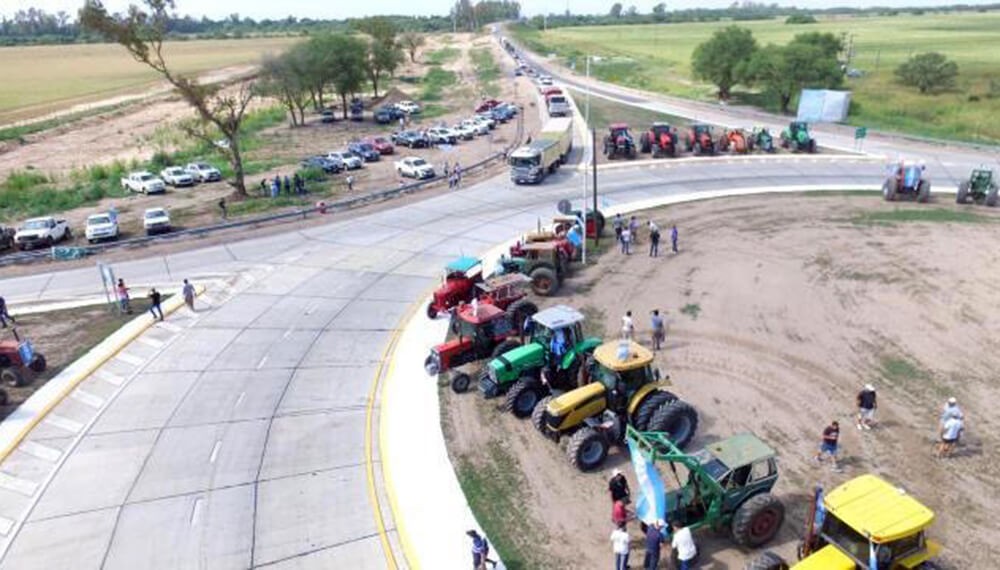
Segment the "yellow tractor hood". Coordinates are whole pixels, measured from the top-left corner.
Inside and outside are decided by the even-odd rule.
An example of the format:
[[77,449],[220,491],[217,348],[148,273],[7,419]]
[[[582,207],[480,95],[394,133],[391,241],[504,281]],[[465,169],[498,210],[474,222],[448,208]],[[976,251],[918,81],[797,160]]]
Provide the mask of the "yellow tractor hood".
[[[616,372],[628,371],[644,367],[653,361],[653,355],[650,350],[632,341],[608,341],[597,347],[594,353],[594,358],[603,366]],[[627,343],[627,351],[624,358],[619,358],[622,343]]]
[[562,417],[574,410],[581,408],[587,403],[605,398],[605,389],[604,385],[598,382],[594,382],[569,391],[553,399],[548,404],[547,411],[550,416]]
[[901,489],[874,475],[867,474],[848,481],[830,492],[823,500],[827,511],[864,536],[870,536],[874,543],[886,543],[916,534],[932,524],[935,513]]
[[857,566],[853,560],[833,545],[827,545],[792,566],[792,570],[856,570]]

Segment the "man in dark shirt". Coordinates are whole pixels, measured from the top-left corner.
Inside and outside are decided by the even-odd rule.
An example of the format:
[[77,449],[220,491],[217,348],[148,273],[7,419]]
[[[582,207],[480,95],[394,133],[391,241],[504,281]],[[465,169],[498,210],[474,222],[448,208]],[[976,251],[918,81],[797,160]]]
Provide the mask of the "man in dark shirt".
[[877,407],[877,396],[874,387],[870,384],[866,384],[862,390],[858,393],[857,398],[858,413],[857,418],[857,428],[860,430],[870,430],[875,423],[874,414]]
[[833,420],[832,423],[823,430],[822,437],[822,442],[819,451],[815,456],[815,460],[821,463],[824,455],[828,455],[831,459],[832,464],[835,471],[841,471],[837,461],[839,435],[839,423]]
[[629,485],[627,480],[620,470],[615,469],[609,481],[608,486],[612,501],[614,502],[623,499],[630,498],[630,492]]
[[164,320],[163,313],[161,307],[161,294],[154,288],[152,288],[149,297],[151,302],[150,311],[154,318],[157,318],[157,313],[159,313],[158,318],[160,321]]
[[665,525],[664,521],[658,520],[653,524],[648,526],[646,532],[644,541],[646,551],[644,561],[644,570],[656,570],[660,559],[660,548],[664,538],[661,530]]

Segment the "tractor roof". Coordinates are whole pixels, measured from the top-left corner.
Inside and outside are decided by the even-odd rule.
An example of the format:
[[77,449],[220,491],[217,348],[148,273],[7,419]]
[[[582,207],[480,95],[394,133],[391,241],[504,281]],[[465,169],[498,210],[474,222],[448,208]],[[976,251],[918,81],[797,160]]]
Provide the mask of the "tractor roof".
[[934,513],[921,503],[901,489],[874,475],[866,474],[844,483],[825,496],[824,503],[828,511],[850,527],[864,536],[870,535],[873,542],[878,543],[890,542],[916,533],[931,525],[934,519]]
[[446,270],[450,272],[467,272],[480,264],[480,260],[474,257],[463,256],[453,260],[446,265]]
[[483,291],[488,292],[503,288],[526,285],[531,279],[520,273],[509,273],[488,278],[486,281],[477,285]]
[[705,448],[711,455],[718,459],[728,467],[735,468],[754,463],[760,460],[775,456],[775,450],[752,433],[740,433],[708,445]]
[[503,316],[505,312],[494,305],[486,303],[479,303],[475,310],[471,303],[463,304],[459,309],[459,315],[462,320],[472,324],[477,325],[489,322]]
[[549,251],[557,248],[557,242],[551,239],[546,241],[530,241],[521,245],[521,249],[528,251]]
[[[601,345],[595,350],[594,357],[602,366],[617,372],[627,371],[641,368],[651,363],[653,359],[652,353],[644,347],[632,341],[609,341]],[[623,342],[627,342],[627,355],[625,359],[619,359],[619,352]]]
[[613,123],[609,125],[609,129],[614,131],[619,130],[626,130],[629,128],[627,123]]
[[652,125],[653,128],[662,127],[660,128],[665,127],[669,128],[671,124],[664,122],[653,122]]
[[585,320],[584,314],[573,308],[565,305],[558,305],[543,310],[533,315],[532,319],[539,324],[550,329],[558,329],[567,327]]

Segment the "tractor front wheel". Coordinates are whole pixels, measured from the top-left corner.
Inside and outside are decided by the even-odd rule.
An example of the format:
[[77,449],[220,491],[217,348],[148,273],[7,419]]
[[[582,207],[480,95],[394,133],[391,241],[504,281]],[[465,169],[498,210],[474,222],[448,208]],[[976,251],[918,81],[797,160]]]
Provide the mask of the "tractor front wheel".
[[438,312],[433,303],[429,303],[427,307],[426,313],[428,318],[433,320],[437,318]]
[[925,203],[929,201],[930,197],[931,186],[930,181],[926,180],[921,180],[918,186],[918,190],[917,201],[921,203]]
[[660,406],[653,415],[647,426],[648,431],[664,432],[677,447],[683,449],[690,443],[696,433],[698,422],[698,415],[695,409],[689,404],[683,401],[676,399]]
[[41,354],[35,354],[28,367],[34,372],[37,373],[41,373],[45,371],[47,364],[45,357]]
[[471,378],[468,374],[460,372],[453,375],[451,379],[451,389],[456,393],[465,393],[469,388],[471,382]]
[[559,289],[559,281],[555,271],[546,267],[538,267],[531,272],[530,276],[532,289],[535,294],[545,297],[553,295]]
[[7,368],[0,371],[0,382],[9,387],[21,387],[26,385],[23,375],[22,375],[12,368]]
[[754,559],[749,562],[745,565],[744,570],[788,570],[789,567],[780,556],[770,551],[765,551]]
[[538,312],[538,308],[536,304],[526,299],[522,299],[515,302],[507,308],[506,313],[511,316],[512,324],[520,331],[524,325],[525,321],[533,315]]
[[571,463],[581,471],[590,471],[599,467],[605,461],[609,448],[609,443],[598,431],[590,427],[584,427],[573,434],[570,439],[567,450]]
[[882,190],[883,192],[883,197],[885,201],[894,201],[896,197],[898,189],[898,180],[894,177],[890,177],[884,182]]
[[734,541],[741,546],[752,548],[758,547],[770,541],[777,533],[783,521],[785,512],[784,506],[778,498],[768,492],[750,498],[737,509],[732,522],[732,532]]
[[993,207],[997,206],[998,202],[998,188],[993,186],[988,192],[984,202],[986,206]]
[[956,197],[956,203],[961,204],[965,204],[968,198],[970,187],[969,181],[964,181],[959,184]]
[[554,398],[551,396],[546,396],[539,401],[532,412],[531,419],[532,424],[539,433],[545,433],[545,414],[548,404]]
[[511,388],[507,393],[503,409],[514,414],[517,418],[526,418],[532,416],[534,410],[539,401],[542,399],[541,390],[534,379],[529,377],[521,377]]

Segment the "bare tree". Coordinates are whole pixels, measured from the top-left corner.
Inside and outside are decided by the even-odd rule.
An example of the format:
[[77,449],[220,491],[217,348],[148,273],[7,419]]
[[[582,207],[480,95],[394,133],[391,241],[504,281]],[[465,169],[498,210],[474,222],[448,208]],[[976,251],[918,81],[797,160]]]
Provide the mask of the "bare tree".
[[415,63],[415,56],[420,47],[422,47],[425,43],[425,39],[423,35],[419,33],[410,31],[400,35],[400,42],[409,55],[411,63]]
[[[183,125],[188,134],[211,144],[226,155],[233,169],[234,179],[231,183],[237,196],[246,198],[245,176],[240,144],[240,129],[250,103],[255,96],[253,83],[245,82],[236,90],[223,90],[219,85],[206,85],[171,70],[164,58],[163,46],[167,33],[168,22],[174,17],[174,0],[143,0],[146,9],[132,4],[126,14],[110,14],[100,0],[86,0],[79,14],[79,21],[82,27],[124,47],[135,60],[148,66],[162,75],[197,112],[200,121]],[[216,143],[212,126],[223,138],[224,144]]]

